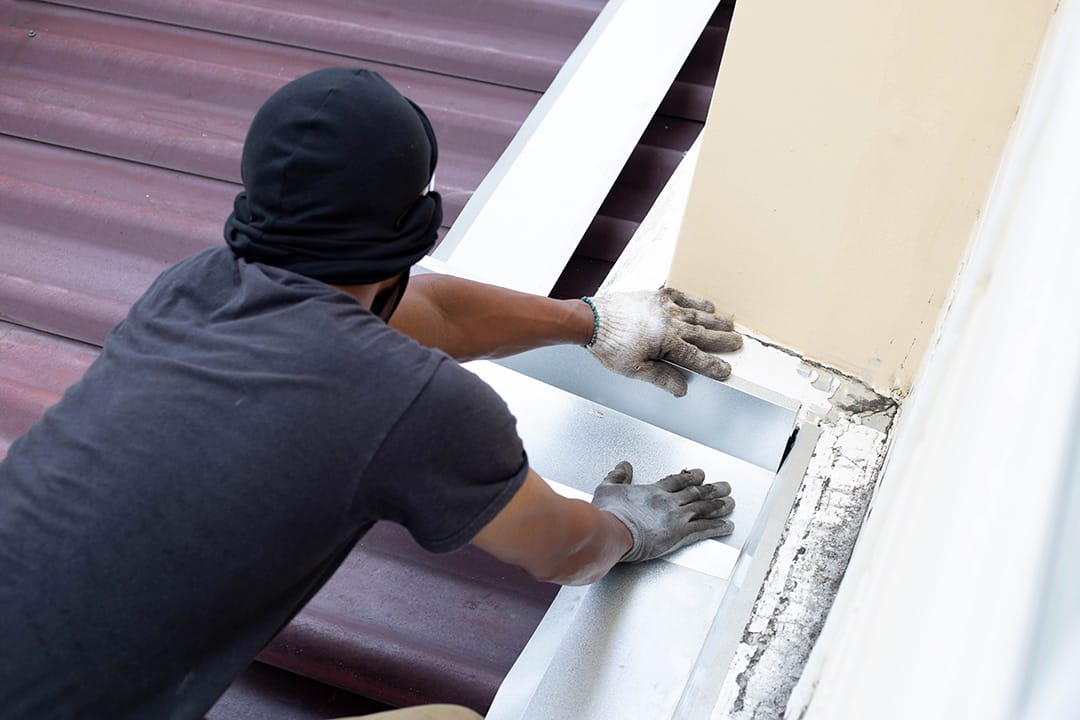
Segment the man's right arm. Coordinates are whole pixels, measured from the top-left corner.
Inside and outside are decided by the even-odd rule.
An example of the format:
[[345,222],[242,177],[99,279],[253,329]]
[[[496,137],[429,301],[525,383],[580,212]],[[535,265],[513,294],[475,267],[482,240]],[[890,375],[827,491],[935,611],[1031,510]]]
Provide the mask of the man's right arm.
[[632,485],[633,471],[629,463],[619,463],[596,489],[592,503],[560,497],[531,468],[522,487],[496,517],[476,535],[472,543],[501,560],[521,567],[537,579],[569,585],[587,584],[602,578],[618,561],[639,562],[656,558],[699,540],[731,534],[735,524],[725,519],[735,508],[728,483],[705,484],[702,470],[685,470],[650,484]]

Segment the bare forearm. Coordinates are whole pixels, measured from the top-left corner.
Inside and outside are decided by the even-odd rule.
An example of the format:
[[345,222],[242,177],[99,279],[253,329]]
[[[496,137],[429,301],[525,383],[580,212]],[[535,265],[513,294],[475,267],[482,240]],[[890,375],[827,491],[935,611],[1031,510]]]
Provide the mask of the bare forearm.
[[585,501],[572,501],[575,505],[574,512],[589,516],[578,519],[578,539],[548,572],[536,575],[538,579],[563,585],[580,585],[589,584],[603,577],[630,549],[632,541],[629,531],[614,515],[597,509]]
[[581,500],[571,500],[557,495],[535,472],[531,471],[523,486],[502,512],[474,538],[473,543],[503,561],[517,565],[539,580],[571,585],[588,584],[604,576],[631,548],[633,541],[628,528],[612,514]]
[[593,315],[589,306],[578,300],[556,300],[444,275],[428,274],[411,278],[408,291],[391,322],[392,326],[427,346],[439,348],[459,360],[502,357],[538,347],[561,344],[587,344],[593,335]]

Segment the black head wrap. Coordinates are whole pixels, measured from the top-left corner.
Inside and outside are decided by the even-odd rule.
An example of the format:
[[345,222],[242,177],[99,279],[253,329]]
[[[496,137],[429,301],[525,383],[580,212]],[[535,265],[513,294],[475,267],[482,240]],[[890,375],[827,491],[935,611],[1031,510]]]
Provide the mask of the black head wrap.
[[226,243],[238,257],[287,269],[334,285],[367,284],[390,278],[411,266],[433,248],[442,218],[441,198],[435,191],[421,196],[433,176],[438,151],[434,133],[425,114],[376,73],[359,69],[328,68],[305,75],[283,86],[268,99],[253,119],[242,153],[242,176],[245,190],[238,194],[224,231]]

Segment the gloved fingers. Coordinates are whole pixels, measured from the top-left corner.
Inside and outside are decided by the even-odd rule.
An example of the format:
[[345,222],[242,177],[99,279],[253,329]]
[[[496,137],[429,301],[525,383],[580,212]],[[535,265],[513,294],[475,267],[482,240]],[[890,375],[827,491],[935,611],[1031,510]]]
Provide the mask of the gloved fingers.
[[679,319],[689,324],[699,326],[710,329],[724,331],[731,331],[735,328],[732,315],[711,313],[699,310],[680,308],[674,311]]
[[711,518],[694,520],[687,524],[687,528],[690,532],[687,536],[688,542],[683,544],[703,539],[726,536],[730,535],[734,532],[735,526],[734,522],[718,518]]
[[663,554],[667,554],[683,547],[705,539],[728,536],[734,532],[735,527],[732,521],[715,518],[692,520],[683,528],[685,534]]
[[668,364],[653,360],[646,360],[638,365],[635,372],[630,376],[645,380],[655,385],[677,397],[683,397],[687,391],[687,383],[685,378],[678,369]]
[[687,506],[691,513],[690,520],[723,518],[731,514],[735,507],[735,499],[729,496],[717,497],[705,500],[700,500]]
[[[730,364],[719,358],[711,355],[688,343],[679,341],[664,353],[666,358],[677,364],[716,380],[725,380],[730,376],[731,370]],[[685,395],[685,379],[683,379],[684,390]]]
[[675,501],[681,506],[685,506],[700,501],[706,501],[727,496],[730,494],[730,487],[724,487],[725,483],[723,485],[717,484],[687,485],[677,490],[673,491]]
[[633,470],[631,463],[627,461],[620,461],[607,475],[604,479],[601,484],[632,484]]
[[730,352],[740,349],[744,343],[741,335],[735,332],[705,328],[698,325],[687,324],[679,330],[679,336],[685,341],[703,350],[711,352]]
[[725,481],[719,481],[714,483],[710,483],[709,487],[713,488],[717,495],[722,497],[731,495],[731,484]]
[[685,469],[678,473],[666,476],[654,484],[666,492],[676,492],[681,491],[688,487],[701,486],[704,481],[705,475],[703,470],[697,468],[693,469]]
[[707,313],[714,313],[715,307],[711,301],[684,293],[682,291],[669,287],[660,288],[659,294],[669,299],[680,307],[703,311]]

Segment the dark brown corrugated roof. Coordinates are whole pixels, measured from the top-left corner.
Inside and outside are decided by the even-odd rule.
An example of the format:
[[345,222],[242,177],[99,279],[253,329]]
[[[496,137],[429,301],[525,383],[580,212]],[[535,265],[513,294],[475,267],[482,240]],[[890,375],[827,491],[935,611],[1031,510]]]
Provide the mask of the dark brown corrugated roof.
[[[221,242],[221,227],[238,187],[240,147],[252,113],[273,90],[300,73],[331,64],[357,64],[376,69],[426,109],[441,140],[439,179],[449,225],[457,215],[605,4],[600,0],[404,0],[376,2],[245,0],[35,2],[0,0],[0,454],[83,373],[110,328],[163,268],[192,252]],[[266,677],[283,677],[257,663],[216,708],[211,717],[292,717],[304,703],[298,695],[332,697],[306,707],[367,708],[354,692],[389,702],[458,701],[483,711],[556,590],[530,580],[472,548],[432,561],[397,528],[379,526],[361,544],[318,597],[260,658],[306,679],[291,683],[298,697],[268,696]],[[552,294],[573,297],[596,289],[703,124],[731,12],[724,2],[702,37]]]
[[[446,205],[446,223],[452,222],[541,95],[529,85],[552,76],[577,41],[577,34],[551,36],[546,55],[532,54],[501,62],[494,78],[507,81],[508,68],[516,67],[527,82],[517,86],[455,77],[369,60],[363,37],[379,35],[376,25],[359,34],[354,55],[336,54],[353,26],[341,21],[339,3],[307,3],[330,16],[292,14],[293,24],[280,31],[281,13],[250,7],[241,22],[237,12],[244,4],[216,2],[184,3],[185,15],[153,2],[96,3],[116,11],[129,8],[148,16],[156,6],[168,23],[186,22],[214,32],[49,4],[0,1],[5,27],[0,39],[0,55],[4,60],[0,100],[0,123],[5,161],[0,180],[4,261],[0,295],[5,319],[96,344],[163,267],[199,249],[221,243],[221,226],[239,182],[239,155],[247,125],[258,106],[282,83],[315,67],[354,62],[379,71],[427,110],[443,146],[438,180]],[[447,68],[475,66],[466,38],[444,44]],[[287,44],[255,41],[229,34],[256,23],[261,36]],[[325,30],[300,48],[293,36],[304,28]],[[474,13],[506,7],[506,2],[465,3]],[[369,12],[372,21],[398,18],[394,11]],[[424,47],[425,58],[433,51],[421,35],[404,44]],[[399,19],[382,32],[396,39]],[[32,289],[10,287],[18,281],[34,284]]]

